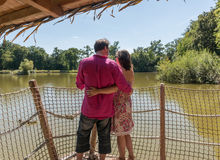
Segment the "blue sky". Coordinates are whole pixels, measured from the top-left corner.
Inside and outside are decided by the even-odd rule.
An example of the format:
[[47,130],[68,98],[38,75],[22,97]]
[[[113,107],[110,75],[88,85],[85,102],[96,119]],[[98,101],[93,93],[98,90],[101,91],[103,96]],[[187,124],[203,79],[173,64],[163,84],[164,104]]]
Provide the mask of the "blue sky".
[[[199,14],[203,13],[204,11],[208,11],[216,5],[216,0],[185,0],[168,0],[170,1],[162,0],[158,1],[154,0],[144,0],[136,6],[129,7],[118,13],[118,7],[114,7],[114,17],[110,16],[112,8],[106,11],[102,15],[101,19],[93,21],[94,12],[89,13],[76,16],[74,22],[71,24],[69,19],[55,25],[53,24],[59,20],[55,20],[49,23],[42,25],[35,36],[37,42],[35,43],[33,36],[31,36],[26,42],[22,42],[28,34],[28,32],[23,36],[18,37],[14,42],[23,46],[30,46],[32,45],[44,48],[48,54],[52,53],[54,47],[58,47],[60,49],[67,49],[73,47],[82,48],[86,45],[93,47],[95,40],[102,38],[107,38],[112,43],[115,41],[120,41],[119,45],[121,49],[128,49],[131,53],[135,47],[145,47],[149,46],[150,42],[154,40],[162,40],[163,45],[177,38],[181,37],[185,30],[189,25],[191,20],[196,20]],[[16,32],[5,38],[11,41]]]

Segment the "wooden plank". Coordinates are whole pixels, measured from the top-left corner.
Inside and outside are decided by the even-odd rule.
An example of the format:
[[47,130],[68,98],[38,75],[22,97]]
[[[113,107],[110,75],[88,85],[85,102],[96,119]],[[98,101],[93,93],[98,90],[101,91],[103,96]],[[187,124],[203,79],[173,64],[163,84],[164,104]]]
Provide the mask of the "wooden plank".
[[55,17],[59,17],[63,15],[64,13],[64,12],[61,6],[57,5],[54,0],[34,0],[36,1],[30,0],[20,0],[18,1],[22,1],[22,2],[32,6],[33,7],[38,9],[42,11],[43,12],[47,13],[52,16]]
[[6,1],[7,0],[0,0],[0,6],[4,4]]
[[57,4],[61,5],[61,6],[65,4],[68,4],[76,1],[80,1],[78,0],[57,0]]
[[7,0],[5,4],[4,2],[4,4],[0,6],[0,16],[13,12],[17,10],[18,10],[29,7],[29,5],[23,3],[23,2],[12,0]]
[[18,20],[26,17],[29,16],[37,14],[41,13],[40,12],[38,9],[31,7],[27,7],[29,8],[26,8],[19,10],[13,12],[5,15],[0,16],[0,24],[3,25],[3,24],[11,22],[15,20],[17,21]]
[[88,5],[104,1],[106,0],[71,0],[73,1],[69,0],[70,1],[66,0],[64,5],[64,3],[62,3],[62,6],[65,11],[66,10],[77,8]]

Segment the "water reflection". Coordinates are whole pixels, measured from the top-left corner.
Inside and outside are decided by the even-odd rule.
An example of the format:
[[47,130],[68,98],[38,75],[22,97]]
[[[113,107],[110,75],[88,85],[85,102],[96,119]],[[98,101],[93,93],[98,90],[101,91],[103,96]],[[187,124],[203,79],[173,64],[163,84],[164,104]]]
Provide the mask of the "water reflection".
[[[76,73],[37,73],[39,74],[23,75],[16,75],[4,74],[0,74],[0,93],[5,93],[19,90],[28,87],[28,81],[32,79],[36,79],[38,83],[39,86],[43,86],[64,87],[76,87],[75,85]],[[140,73],[135,73],[135,79],[134,88],[140,88],[154,86],[159,86],[161,82],[158,80],[156,78],[157,73],[153,72],[138,72]],[[220,85],[200,84],[169,84],[165,83],[165,85],[177,87],[181,88],[202,89],[220,89]]]
[[20,89],[29,87],[28,84],[28,82],[32,79],[36,79],[39,86],[44,86],[63,87],[75,87],[75,80],[76,74],[72,73],[67,74],[63,73],[39,73],[41,74],[22,75],[13,75],[5,74],[0,75],[0,92],[5,93],[20,90]]

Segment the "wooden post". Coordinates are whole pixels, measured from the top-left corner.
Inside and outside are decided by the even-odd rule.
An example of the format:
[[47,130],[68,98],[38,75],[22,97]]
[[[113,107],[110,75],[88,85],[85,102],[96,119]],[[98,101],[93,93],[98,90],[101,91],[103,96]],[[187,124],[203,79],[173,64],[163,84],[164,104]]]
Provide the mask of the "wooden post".
[[30,80],[29,83],[30,89],[32,93],[36,109],[37,109],[40,122],[41,127],[44,137],[47,142],[46,143],[48,149],[49,155],[51,160],[58,160],[58,156],[56,151],[52,136],[52,133],[48,123],[48,121],[45,110],[42,103],[40,93],[37,84],[36,80]]
[[165,88],[163,82],[160,86],[160,160],[164,160],[166,159],[165,150]]

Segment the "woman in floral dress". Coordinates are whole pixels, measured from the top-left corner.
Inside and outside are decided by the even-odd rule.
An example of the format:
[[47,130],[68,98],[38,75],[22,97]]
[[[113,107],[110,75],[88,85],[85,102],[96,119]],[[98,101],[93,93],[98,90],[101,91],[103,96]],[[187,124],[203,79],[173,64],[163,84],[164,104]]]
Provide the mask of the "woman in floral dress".
[[[119,160],[125,160],[125,148],[127,148],[129,155],[129,156],[128,160],[134,160],[134,158],[132,142],[130,134],[134,125],[132,118],[132,104],[130,95],[121,91],[122,90],[118,90],[117,86],[111,86],[113,87],[103,88],[102,89],[90,88],[87,92],[88,96],[93,96],[99,94],[108,94],[116,92],[114,98],[114,102],[115,114],[113,118],[112,119],[112,131],[117,137],[117,141],[119,153]],[[126,50],[121,50],[116,53],[116,61],[121,68],[122,71],[124,76],[128,83],[132,86],[134,81],[134,74],[130,56],[129,52]]]

